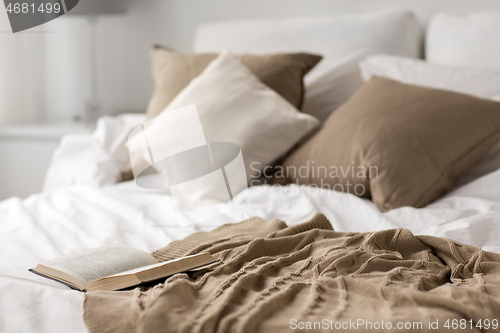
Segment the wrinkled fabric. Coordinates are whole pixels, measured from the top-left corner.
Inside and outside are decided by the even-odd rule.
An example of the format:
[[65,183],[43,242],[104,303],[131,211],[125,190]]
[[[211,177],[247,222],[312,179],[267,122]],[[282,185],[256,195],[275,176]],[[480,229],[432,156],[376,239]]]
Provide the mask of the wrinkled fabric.
[[[297,322],[356,322],[361,319],[368,322],[390,323],[395,326],[401,322],[423,323],[421,331],[426,331],[430,321],[440,323],[436,332],[449,332],[444,326],[447,320],[471,320],[475,322],[500,318],[500,254],[490,253],[473,246],[464,245],[448,239],[429,236],[415,236],[409,230],[400,228],[368,233],[335,232],[325,216],[318,214],[307,222],[289,227],[280,220],[267,221],[255,218],[239,224],[227,225],[213,231],[191,235],[154,253],[161,261],[208,250],[222,261],[206,269],[189,274],[178,274],[151,289],[110,292],[101,291],[87,293],[84,308],[84,318],[90,332],[288,332],[292,331],[293,319]],[[371,332],[372,328],[360,325],[342,331]],[[483,332],[497,332],[498,328],[483,328]],[[322,331],[319,326],[309,331]],[[272,231],[265,236],[260,236],[267,231]]]
[[92,134],[82,135],[68,135],[62,138],[60,145],[55,152],[45,178],[43,191],[48,192],[62,189],[70,186],[79,185],[98,187],[114,184],[121,180],[121,173],[126,167],[130,159],[126,144],[130,132],[145,120],[145,114],[124,114],[116,117],[107,116],[99,118],[96,129]]

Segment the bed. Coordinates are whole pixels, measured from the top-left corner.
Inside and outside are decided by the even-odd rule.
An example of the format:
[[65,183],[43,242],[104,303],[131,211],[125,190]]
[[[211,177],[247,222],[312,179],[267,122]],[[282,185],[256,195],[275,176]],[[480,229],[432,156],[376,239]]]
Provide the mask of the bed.
[[[85,295],[56,282],[36,276],[26,270],[46,260],[111,243],[118,243],[152,252],[176,240],[182,239],[196,232],[212,230],[226,223],[236,223],[257,216],[267,220],[279,219],[292,226],[305,222],[320,212],[329,220],[334,230],[340,232],[373,232],[387,229],[406,228],[416,235],[425,235],[448,238],[458,242],[479,247],[485,251],[500,253],[500,172],[493,162],[478,175],[463,180],[445,195],[422,208],[402,207],[383,212],[370,200],[350,194],[296,184],[251,186],[241,202],[219,218],[182,227],[178,225],[172,197],[168,191],[160,189],[152,190],[138,187],[134,180],[116,183],[117,176],[128,159],[128,153],[123,145],[131,131],[145,121],[143,113],[100,118],[96,131],[91,135],[65,137],[55,155],[46,180],[45,191],[25,199],[11,198],[0,203],[0,256],[0,332],[87,332],[82,313],[82,306]],[[226,47],[238,52],[268,52],[270,47],[277,47],[274,51],[295,51],[284,45],[279,47],[273,39],[267,44],[258,42],[266,27],[256,33],[256,38],[250,43],[242,44],[233,36],[255,29],[255,24],[262,26],[262,22],[231,22],[211,25],[199,31],[194,47],[195,51],[221,51]],[[381,51],[377,45],[367,45],[360,56],[358,44],[364,39],[352,39],[350,58],[310,45],[310,51],[330,54],[331,63],[323,64],[326,74],[339,65],[347,65],[367,55],[383,52],[398,56],[419,57],[421,32],[417,24],[411,23],[403,35],[386,37],[394,44],[399,40],[404,40],[403,46],[385,45],[390,49]],[[441,36],[436,32],[427,43],[428,57],[437,63],[452,62],[448,50],[439,50],[442,40],[453,40],[451,34]],[[440,32],[439,23],[452,28],[458,18],[444,16],[431,27]],[[496,49],[485,59],[473,60],[494,66]],[[145,181],[158,182],[161,176],[155,174],[146,176]],[[470,59],[461,52],[462,59],[452,59],[462,64]],[[296,26],[307,26],[311,21],[299,21]],[[488,92],[488,97],[495,99],[495,92]],[[292,23],[283,21],[283,30]],[[352,81],[352,88],[362,83]],[[340,23],[349,26],[350,20],[346,20]],[[490,163],[495,157],[488,156]],[[408,42],[412,37],[416,43]],[[406,22],[413,20],[406,16]]]
[[[52,193],[33,196],[23,201],[15,198],[2,202],[0,211],[6,223],[2,223],[2,279],[0,296],[2,300],[2,330],[6,332],[86,332],[81,312],[84,295],[56,282],[33,275],[26,269],[36,266],[38,262],[109,243],[119,243],[152,252],[167,243],[184,237],[194,232],[214,228],[197,225],[181,228],[174,223],[169,227],[165,227],[176,214],[163,204],[167,200],[166,195],[146,193],[129,184],[99,189],[86,186],[76,186]],[[248,202],[240,206],[231,214],[235,221],[241,221],[253,216],[260,216],[266,219],[278,218],[291,225],[306,221],[318,211],[326,215],[336,231],[357,231],[361,232],[397,228],[407,228],[415,233],[449,238],[468,244],[479,246],[485,250],[500,253],[500,243],[497,236],[500,231],[500,196],[495,189],[500,180],[500,172],[494,172],[461,188],[423,209],[406,208],[382,214],[372,203],[348,194],[334,194],[321,191],[315,195],[308,195],[295,186],[288,186],[287,193],[274,195],[271,187],[251,189]]]

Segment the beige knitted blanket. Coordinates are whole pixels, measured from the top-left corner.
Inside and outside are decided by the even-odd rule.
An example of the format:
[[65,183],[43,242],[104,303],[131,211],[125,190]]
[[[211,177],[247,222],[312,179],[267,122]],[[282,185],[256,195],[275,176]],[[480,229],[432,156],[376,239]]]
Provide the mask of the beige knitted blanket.
[[446,239],[427,236],[415,236],[407,229],[396,229],[367,233],[333,232],[331,225],[323,215],[318,214],[309,221],[292,227],[279,220],[267,221],[255,218],[233,225],[226,225],[210,232],[191,235],[183,240],[174,242],[153,254],[161,261],[208,250],[222,260],[208,269],[189,274],[178,274],[153,287],[124,291],[87,293],[84,308],[84,318],[90,333],[117,332],[317,332],[499,332],[498,322],[495,330],[494,322],[500,318],[500,255]]

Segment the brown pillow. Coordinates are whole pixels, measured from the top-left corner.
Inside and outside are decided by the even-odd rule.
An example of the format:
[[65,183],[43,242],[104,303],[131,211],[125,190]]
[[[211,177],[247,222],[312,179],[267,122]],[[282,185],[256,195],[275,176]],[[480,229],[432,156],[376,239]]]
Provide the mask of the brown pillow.
[[[157,45],[151,49],[152,67],[152,72],[155,84],[154,92],[148,106],[147,115],[148,119],[156,117],[192,79],[199,75],[218,54],[189,54],[179,53]],[[302,79],[305,74],[321,60],[321,56],[303,53],[290,53],[292,54],[244,55],[238,55],[243,63],[265,84],[278,93],[297,108],[301,107],[304,91]]]
[[361,87],[355,95],[329,117],[320,131],[286,159],[283,166],[290,179],[301,184],[312,184],[369,198],[383,211],[404,206],[422,207],[445,194],[459,177],[500,141],[500,103],[451,92],[403,84],[381,78],[375,78]]

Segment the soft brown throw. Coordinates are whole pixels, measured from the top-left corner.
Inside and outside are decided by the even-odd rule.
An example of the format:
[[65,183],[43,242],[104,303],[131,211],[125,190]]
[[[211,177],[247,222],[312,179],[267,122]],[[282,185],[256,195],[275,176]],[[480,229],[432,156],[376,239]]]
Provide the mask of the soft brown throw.
[[[334,331],[371,332],[375,331],[414,332],[481,332],[475,324],[500,318],[500,255],[442,238],[414,235],[407,229],[396,229],[367,233],[333,232],[331,225],[323,215],[318,214],[309,221],[289,228],[280,220],[267,221],[255,218],[233,225],[226,225],[210,232],[194,234],[157,251],[153,255],[162,261],[208,250],[222,260],[207,269],[188,274],[178,274],[149,289],[143,288],[130,291],[92,292],[86,294],[84,318],[90,332],[253,332]],[[488,328],[481,324],[482,332],[499,332],[492,325]],[[374,329],[379,325],[387,328],[390,323],[392,329]],[[459,325],[456,330],[451,329],[453,321]],[[406,326],[396,329],[399,322]],[[450,328],[444,327],[448,321]]]

